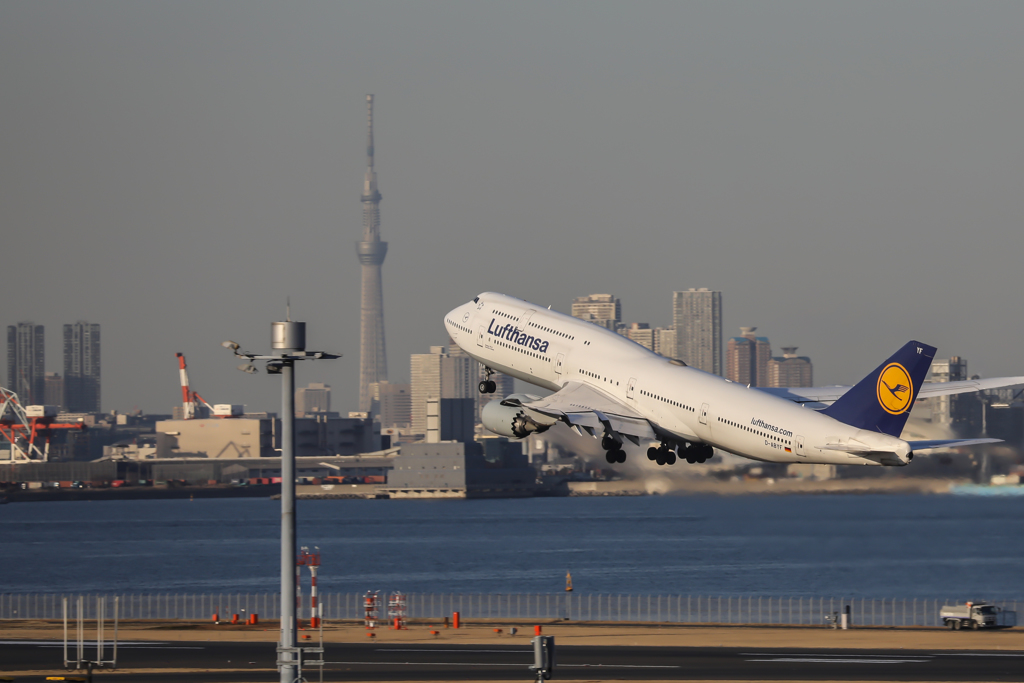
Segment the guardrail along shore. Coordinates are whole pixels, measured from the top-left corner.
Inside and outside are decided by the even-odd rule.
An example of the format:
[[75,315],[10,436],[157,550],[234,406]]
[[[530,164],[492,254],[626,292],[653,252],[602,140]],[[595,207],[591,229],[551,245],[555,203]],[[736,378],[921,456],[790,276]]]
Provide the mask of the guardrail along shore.
[[[675,595],[603,594],[568,593],[513,594],[410,593],[405,595],[408,619],[442,619],[458,610],[463,620],[566,620],[580,622],[630,622],[692,624],[781,625],[826,625],[825,617],[841,612],[848,604],[853,626],[899,627],[904,626],[940,627],[939,611],[943,605],[962,604],[964,599],[879,598]],[[107,619],[113,618],[110,598],[118,597],[120,619],[209,620],[215,614],[228,621],[234,615],[258,614],[261,619],[278,619],[280,601],[277,593],[169,593],[135,594],[83,594],[86,619],[95,619],[96,597],[107,596]],[[0,619],[62,619],[62,598],[78,599],[79,594],[0,593]],[[325,620],[356,620],[364,618],[366,593],[319,593]],[[998,600],[989,602],[1005,610],[1017,611],[1024,600]],[[386,621],[389,592],[381,591],[380,621]],[[301,618],[309,617],[309,596],[303,593]]]

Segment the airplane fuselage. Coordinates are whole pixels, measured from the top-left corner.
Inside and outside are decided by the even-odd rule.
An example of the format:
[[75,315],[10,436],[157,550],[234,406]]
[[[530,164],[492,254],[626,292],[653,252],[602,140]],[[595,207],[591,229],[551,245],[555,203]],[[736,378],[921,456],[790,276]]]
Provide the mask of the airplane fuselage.
[[494,370],[556,392],[569,381],[582,383],[632,409],[648,420],[660,439],[670,443],[703,443],[751,459],[770,462],[880,465],[876,456],[862,456],[821,446],[852,443],[895,454],[886,464],[907,464],[910,445],[898,438],[852,427],[814,410],[685,365],[655,353],[614,332],[588,322],[503,294],[485,293],[448,313],[444,321],[451,338],[471,357]]

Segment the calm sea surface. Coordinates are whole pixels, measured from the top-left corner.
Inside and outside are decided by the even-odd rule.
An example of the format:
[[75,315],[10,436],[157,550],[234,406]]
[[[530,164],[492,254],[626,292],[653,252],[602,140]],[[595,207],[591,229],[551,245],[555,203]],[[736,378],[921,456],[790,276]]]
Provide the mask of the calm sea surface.
[[[463,501],[299,501],[299,543],[322,548],[321,591],[489,592],[561,592],[566,572],[571,570],[576,592],[811,596],[1024,598],[1024,499],[886,495],[874,496],[617,497]],[[275,592],[279,578],[279,502],[259,499],[213,499],[9,504],[0,507],[0,592]]]

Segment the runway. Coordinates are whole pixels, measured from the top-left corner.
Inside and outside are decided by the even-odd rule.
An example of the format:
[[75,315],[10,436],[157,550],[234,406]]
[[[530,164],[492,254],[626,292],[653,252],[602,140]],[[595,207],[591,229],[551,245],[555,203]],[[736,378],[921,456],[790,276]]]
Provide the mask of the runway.
[[[557,665],[554,680],[599,681],[743,680],[940,681],[1024,681],[1024,653],[946,651],[705,648],[557,646]],[[405,645],[327,643],[324,681],[529,681],[532,651],[521,645],[508,646],[427,644]],[[276,681],[273,644],[249,642],[154,642],[134,641],[119,644],[118,672],[97,672],[96,679],[156,682],[178,680],[225,682]],[[61,675],[62,645],[55,641],[0,641],[0,671],[18,681],[40,680],[40,672]],[[318,680],[318,672],[306,670],[310,681]]]

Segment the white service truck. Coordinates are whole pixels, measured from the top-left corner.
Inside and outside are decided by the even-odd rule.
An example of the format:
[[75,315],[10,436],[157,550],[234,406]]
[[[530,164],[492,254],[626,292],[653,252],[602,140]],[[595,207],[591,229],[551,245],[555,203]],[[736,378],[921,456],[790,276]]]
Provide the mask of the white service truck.
[[1016,618],[1016,613],[1012,611],[1005,611],[991,604],[967,602],[963,604],[943,606],[940,611],[940,618],[944,625],[952,630],[991,628],[1015,626]]

